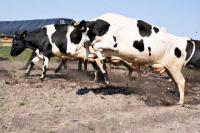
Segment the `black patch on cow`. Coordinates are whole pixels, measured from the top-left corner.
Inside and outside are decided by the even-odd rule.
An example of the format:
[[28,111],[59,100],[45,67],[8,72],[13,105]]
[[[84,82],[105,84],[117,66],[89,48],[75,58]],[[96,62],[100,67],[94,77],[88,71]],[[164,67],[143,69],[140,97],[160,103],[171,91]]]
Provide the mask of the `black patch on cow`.
[[52,42],[56,44],[56,45],[59,49],[61,53],[66,53],[67,49],[67,40],[66,36],[68,29],[68,25],[54,25],[56,30],[52,35],[51,38],[52,38]]
[[177,58],[180,58],[181,56],[181,50],[180,49],[176,47],[174,51],[175,54]]
[[94,33],[90,30],[88,30],[87,35],[89,38],[91,43],[93,40],[95,40],[96,34]]
[[116,48],[117,47],[117,43],[114,43],[116,44],[112,47]]
[[63,30],[63,28],[66,28],[66,30],[69,25],[65,24],[55,24],[54,26],[56,30]]
[[151,35],[152,31],[150,30],[152,30],[152,26],[149,24],[141,20],[138,20],[137,25],[137,26],[139,30],[140,35],[143,37],[149,37]]
[[149,55],[150,57],[151,55],[151,47],[148,47]]
[[102,36],[107,33],[108,29],[109,31],[110,24],[107,22],[103,20],[99,19],[95,20],[97,21],[88,21],[87,20],[86,25],[89,29],[88,38],[89,36],[91,43],[95,38],[97,36]]
[[153,27],[153,31],[154,30],[156,34],[157,32],[158,34],[159,30],[157,27]]
[[71,32],[70,37],[70,39],[72,43],[77,44],[79,44],[82,38],[82,32],[79,30],[75,29]]
[[43,53],[43,55],[49,58],[53,55],[52,50],[52,45],[50,43],[47,33],[47,28],[45,27],[38,29],[28,33],[26,38],[25,40],[27,41],[26,44],[27,45],[31,46],[34,52],[37,49],[39,49],[39,52],[42,53]]
[[134,47],[140,51],[138,52],[143,52],[144,50],[144,46],[143,39],[142,39],[139,41],[137,40],[133,42],[133,47]]
[[114,41],[116,42],[117,40],[116,41],[116,36],[113,36]]
[[187,42],[186,51],[187,55],[185,60],[189,60],[187,59],[191,56],[193,48],[193,42],[195,45],[195,51],[192,57],[186,65],[188,68],[191,68],[199,70],[200,68],[200,41],[198,40],[188,40]]
[[[116,41],[116,36],[113,36],[114,41],[116,42],[117,40]],[[117,47],[117,43],[114,43],[116,44],[112,47],[116,48]]]

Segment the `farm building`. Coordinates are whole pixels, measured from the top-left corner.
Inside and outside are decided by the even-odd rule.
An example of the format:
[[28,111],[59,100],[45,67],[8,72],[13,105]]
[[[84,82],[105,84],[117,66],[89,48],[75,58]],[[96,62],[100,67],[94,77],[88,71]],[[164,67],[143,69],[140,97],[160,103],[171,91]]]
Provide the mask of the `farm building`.
[[74,20],[65,18],[56,18],[52,19],[43,19],[29,20],[11,21],[0,21],[0,46],[9,46],[12,41],[12,38],[15,32],[21,32],[25,31],[25,30],[29,32],[44,26],[50,24],[70,24],[74,22]]

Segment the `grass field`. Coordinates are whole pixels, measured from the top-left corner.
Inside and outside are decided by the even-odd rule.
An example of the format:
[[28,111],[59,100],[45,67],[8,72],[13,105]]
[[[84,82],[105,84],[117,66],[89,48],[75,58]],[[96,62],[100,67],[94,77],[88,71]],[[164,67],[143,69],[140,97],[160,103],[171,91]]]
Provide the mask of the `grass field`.
[[24,61],[28,60],[29,56],[30,58],[31,50],[26,50],[21,54],[19,56],[15,57],[10,56],[10,51],[11,47],[7,46],[3,47],[5,46],[0,46],[0,57],[7,58],[11,61],[18,60],[20,61]]
[[[14,57],[10,56],[10,51],[11,47],[7,46],[0,46],[0,57],[6,58],[11,61],[19,61],[26,62],[29,58],[31,54],[32,50],[28,49],[27,49],[19,55],[20,56]],[[58,60],[58,58],[56,57],[52,57],[51,60],[51,62],[54,62]]]

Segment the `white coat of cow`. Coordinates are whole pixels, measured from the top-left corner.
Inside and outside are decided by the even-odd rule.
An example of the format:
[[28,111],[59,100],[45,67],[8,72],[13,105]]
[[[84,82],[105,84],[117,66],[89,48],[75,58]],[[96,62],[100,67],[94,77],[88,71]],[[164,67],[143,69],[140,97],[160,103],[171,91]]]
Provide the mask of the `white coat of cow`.
[[179,90],[180,95],[179,104],[184,105],[184,98],[185,80],[183,76],[181,71],[183,66],[188,64],[192,64],[195,66],[192,60],[195,54],[195,45],[200,42],[193,40],[189,38],[183,37],[178,37],[167,32],[166,30],[160,29],[153,25],[151,25],[141,20],[134,19],[130,18],[120,15],[116,14],[108,13],[94,19],[93,22],[101,20],[104,21],[97,26],[92,25],[90,30],[95,33],[97,29],[101,29],[102,23],[109,23],[105,30],[104,28],[103,35],[96,35],[94,40],[92,40],[92,45],[95,50],[100,58],[103,56],[117,56],[125,60],[134,64],[136,63],[143,64],[149,64],[153,67],[160,69],[160,71],[166,70],[169,75],[173,78]]

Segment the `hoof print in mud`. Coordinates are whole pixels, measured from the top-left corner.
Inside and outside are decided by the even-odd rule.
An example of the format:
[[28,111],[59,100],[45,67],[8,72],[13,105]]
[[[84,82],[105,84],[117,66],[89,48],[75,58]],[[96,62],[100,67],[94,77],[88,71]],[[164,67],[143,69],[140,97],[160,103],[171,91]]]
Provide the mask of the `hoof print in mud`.
[[10,85],[14,85],[18,84],[18,81],[16,80],[5,80],[4,83]]

